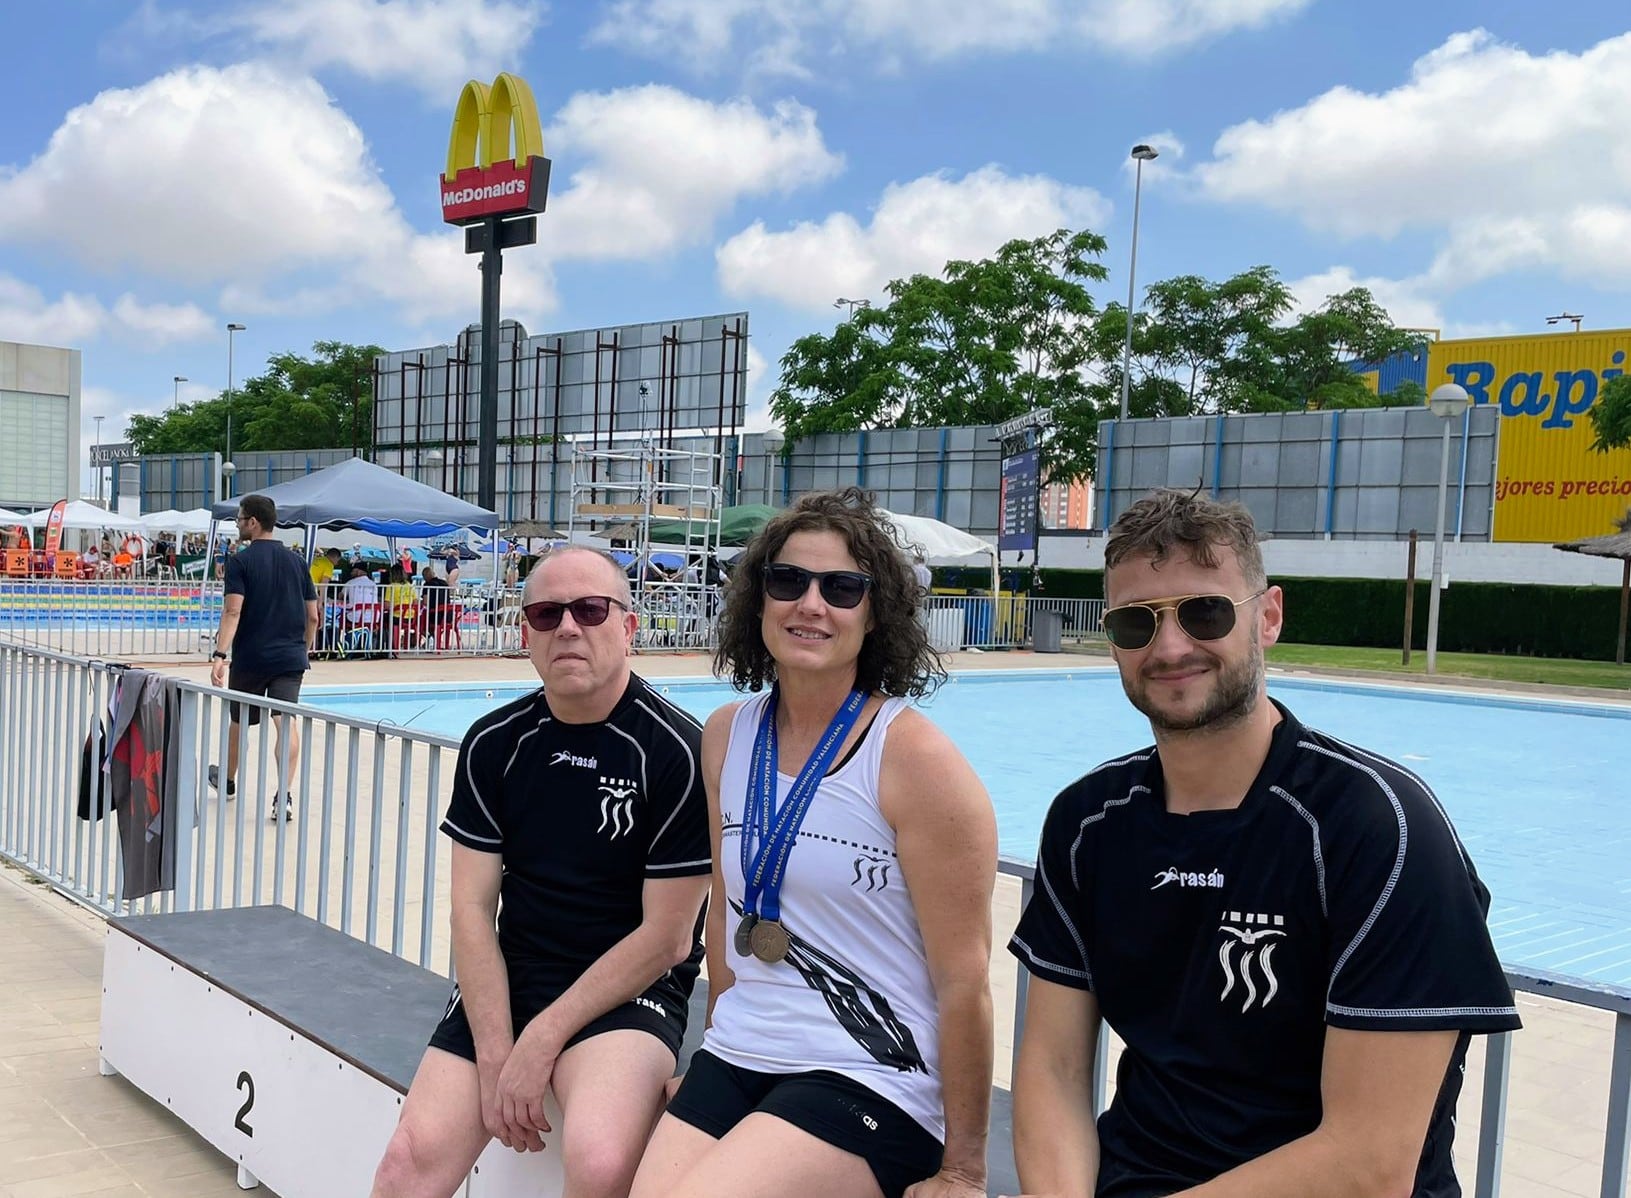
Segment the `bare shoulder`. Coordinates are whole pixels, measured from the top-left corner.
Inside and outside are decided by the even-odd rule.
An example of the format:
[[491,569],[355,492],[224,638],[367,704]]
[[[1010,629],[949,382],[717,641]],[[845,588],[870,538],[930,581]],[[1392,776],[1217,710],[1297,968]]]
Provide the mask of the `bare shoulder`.
[[747,700],[739,700],[722,705],[710,714],[704,724],[702,736],[702,749],[705,760],[716,762],[722,759],[728,742],[731,727],[736,714]]
[[[888,728],[882,754],[880,799],[886,818],[898,826],[900,818],[922,810],[933,810],[941,814],[974,815],[989,819],[992,803],[981,781],[956,745],[935,723],[914,709],[908,708],[899,713]],[[924,800],[931,798],[934,803],[925,805]]]

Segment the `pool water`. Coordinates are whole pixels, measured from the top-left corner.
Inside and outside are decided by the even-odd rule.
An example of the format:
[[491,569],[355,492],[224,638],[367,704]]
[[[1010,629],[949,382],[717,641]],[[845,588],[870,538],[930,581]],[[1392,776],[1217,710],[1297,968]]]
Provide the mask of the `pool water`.
[[[1541,969],[1631,988],[1631,708],[1271,677],[1269,690],[1303,722],[1398,761],[1427,780],[1443,801],[1493,895],[1490,923],[1502,958],[1510,966]],[[971,760],[993,796],[1003,854],[1031,860],[1047,805],[1058,791],[1100,761],[1150,743],[1149,725],[1126,701],[1114,671],[1106,668],[1053,673],[990,671],[958,675],[921,706]],[[463,685],[410,691],[309,688],[305,700],[321,708],[460,737],[475,717],[533,688],[514,684],[487,688]],[[737,695],[715,681],[653,680],[674,702],[701,718]]]

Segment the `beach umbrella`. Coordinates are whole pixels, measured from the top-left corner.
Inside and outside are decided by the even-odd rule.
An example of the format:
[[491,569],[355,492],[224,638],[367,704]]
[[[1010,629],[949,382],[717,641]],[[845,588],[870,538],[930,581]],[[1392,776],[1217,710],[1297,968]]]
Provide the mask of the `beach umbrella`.
[[1621,560],[1623,564],[1622,573],[1620,612],[1616,646],[1616,664],[1624,665],[1626,660],[1628,614],[1631,614],[1631,507],[1627,507],[1627,513],[1616,522],[1618,532],[1554,545],[1558,550]]

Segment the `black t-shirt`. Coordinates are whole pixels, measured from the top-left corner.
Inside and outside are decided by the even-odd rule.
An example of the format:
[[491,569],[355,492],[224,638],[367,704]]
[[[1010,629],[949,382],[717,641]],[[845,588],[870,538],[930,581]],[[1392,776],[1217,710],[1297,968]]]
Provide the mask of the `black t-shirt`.
[[[464,737],[443,832],[462,845],[504,857],[498,933],[502,955],[557,992],[571,985],[587,967],[641,924],[643,912],[642,891],[646,879],[706,875],[711,869],[706,799],[700,766],[701,726],[633,675],[624,695],[605,722],[569,725],[552,717],[543,688],[479,718]],[[702,955],[700,918],[692,955],[672,973],[688,997]]]
[[1125,1042],[1114,1100],[1099,1121],[1101,1152],[1098,1198],[1151,1198],[1195,1185],[1315,1130],[1321,1118],[1320,1080],[1325,1027],[1394,1031],[1460,1029],[1462,1033],[1432,1116],[1413,1194],[1420,1198],[1460,1195],[1450,1153],[1467,1033],[1516,1029],[1518,1014],[1485,925],[1489,896],[1442,808],[1424,782],[1394,763],[1304,727],[1277,703],[1283,716],[1261,771],[1238,809],[1182,815],[1167,812],[1160,758],[1153,747],[1102,765],[1055,798],[1042,833],[1035,889],[1009,947],[1035,977],[1094,993],[1105,1020]]
[[241,614],[230,648],[234,667],[247,673],[268,676],[305,672],[310,667],[306,647],[306,603],[317,598],[306,562],[275,539],[252,540],[242,551],[228,555],[225,567],[224,594],[244,596]]

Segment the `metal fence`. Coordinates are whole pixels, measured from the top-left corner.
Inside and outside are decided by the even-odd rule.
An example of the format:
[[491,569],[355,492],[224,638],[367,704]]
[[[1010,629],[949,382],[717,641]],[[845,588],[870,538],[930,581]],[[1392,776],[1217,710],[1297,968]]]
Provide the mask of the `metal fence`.
[[[0,641],[0,854],[71,897],[109,914],[185,911],[270,903],[287,906],[335,928],[444,973],[449,969],[448,921],[441,881],[449,876],[449,847],[436,830],[451,779],[457,740],[264,699],[244,699],[237,795],[231,797],[210,785],[209,769],[228,760],[229,695],[205,686],[168,678],[166,768],[175,774],[160,838],[174,887],[131,898],[126,861],[152,830],[141,812],[111,809],[99,751],[86,741],[133,674],[121,667]],[[277,726],[294,727],[300,747],[296,758]],[[284,819],[276,796],[293,793],[292,813]]]
[[1103,640],[1100,625],[1104,603],[1101,599],[1035,598],[1024,595],[970,595],[930,594],[925,601],[924,619],[933,645],[944,652],[972,649],[1015,649],[1038,642],[1038,612],[1056,613],[1060,619],[1061,643],[1085,643]]
[[193,581],[13,579],[0,582],[0,635],[44,649],[103,658],[140,658],[207,655],[219,623],[222,599],[220,584]]
[[[1515,991],[1612,1013],[1614,1025],[1607,1106],[1607,1121],[1599,1198],[1624,1198],[1627,1192],[1627,1168],[1631,1158],[1631,990],[1599,985],[1541,972],[1507,968],[1507,979]],[[1500,1191],[1514,1032],[1487,1035],[1480,1113],[1473,1198],[1498,1198]],[[1013,1068],[1017,1068],[1019,1047],[1024,1028],[1029,974],[1017,964],[1013,1016]],[[999,859],[999,873],[1021,880],[1021,911],[1031,901],[1035,885],[1035,864],[1006,857]],[[1109,1033],[1101,1030],[1095,1074],[1094,1107],[1099,1113],[1105,1109],[1109,1071]]]

